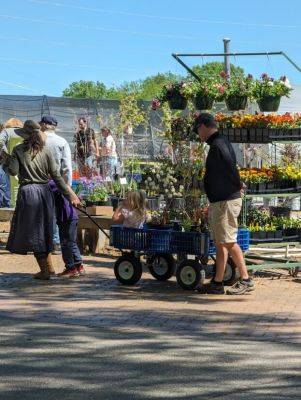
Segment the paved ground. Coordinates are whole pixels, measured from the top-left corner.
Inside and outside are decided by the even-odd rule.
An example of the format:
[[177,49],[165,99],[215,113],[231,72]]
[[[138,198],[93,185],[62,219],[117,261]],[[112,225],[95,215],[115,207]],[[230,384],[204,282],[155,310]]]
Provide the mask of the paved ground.
[[[113,260],[107,257],[90,257],[86,259],[88,273],[86,277],[76,280],[63,280],[55,279],[48,283],[33,281],[31,275],[35,269],[32,257],[17,257],[0,250],[0,375],[0,399],[151,399],[300,399],[301,382],[301,276],[293,279],[287,275],[275,280],[269,276],[256,278],[256,292],[242,297],[218,296],[207,296],[182,291],[173,280],[166,283],[157,282],[146,272],[138,286],[129,288],[119,285],[114,278],[112,270]],[[55,261],[58,271],[63,267],[58,256]]]

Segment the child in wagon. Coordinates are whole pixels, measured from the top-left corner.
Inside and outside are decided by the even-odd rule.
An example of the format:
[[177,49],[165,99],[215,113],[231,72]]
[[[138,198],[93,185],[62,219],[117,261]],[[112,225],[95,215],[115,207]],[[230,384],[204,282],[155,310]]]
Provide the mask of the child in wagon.
[[146,213],[147,209],[146,204],[146,197],[143,191],[130,191],[127,192],[124,200],[120,206],[115,210],[113,217],[113,222],[117,224],[121,224],[125,227],[130,228],[142,228],[146,220]]

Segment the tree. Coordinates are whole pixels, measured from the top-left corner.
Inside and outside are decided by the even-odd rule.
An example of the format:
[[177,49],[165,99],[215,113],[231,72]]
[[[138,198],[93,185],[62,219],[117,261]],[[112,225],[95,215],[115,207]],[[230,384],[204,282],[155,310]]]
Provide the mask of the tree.
[[106,86],[102,83],[98,81],[97,82],[80,80],[82,81],[80,81],[71,83],[68,88],[66,88],[63,92],[63,96],[67,97],[84,98],[101,99],[106,98],[106,95],[107,91]]
[[[219,76],[221,72],[225,70],[224,63],[222,62],[209,62],[201,66],[199,65],[194,66],[192,69],[197,75],[202,75]],[[242,75],[244,74],[244,70],[241,67],[230,64],[230,73],[235,76]]]

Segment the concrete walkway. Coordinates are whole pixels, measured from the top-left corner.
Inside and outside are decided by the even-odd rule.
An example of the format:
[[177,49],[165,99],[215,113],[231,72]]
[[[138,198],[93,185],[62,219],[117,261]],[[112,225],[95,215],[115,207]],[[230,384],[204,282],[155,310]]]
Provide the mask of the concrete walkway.
[[[98,399],[239,399],[254,400],[301,399],[301,279],[285,275],[278,279],[272,279],[271,275],[256,279],[256,293],[240,297],[222,296],[206,296],[182,291],[173,280],[163,283],[157,282],[146,272],[138,285],[130,288],[122,286],[115,280],[112,269],[114,260],[107,257],[90,257],[86,259],[88,273],[86,277],[76,280],[63,280],[55,279],[47,283],[33,281],[31,275],[36,268],[32,257],[18,257],[2,252],[0,256],[0,399],[32,400],[39,399],[82,400]],[[62,270],[61,259],[56,257],[56,270]]]

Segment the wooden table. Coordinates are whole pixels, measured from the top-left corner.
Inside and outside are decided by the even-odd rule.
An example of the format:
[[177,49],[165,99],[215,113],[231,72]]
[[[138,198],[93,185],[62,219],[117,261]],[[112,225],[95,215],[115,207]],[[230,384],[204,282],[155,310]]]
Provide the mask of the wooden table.
[[15,209],[13,208],[0,208],[0,222],[4,222],[11,221],[13,214]]
[[[86,252],[93,253],[100,253],[104,247],[106,239],[106,237],[88,217],[80,213],[78,224],[78,234],[77,239],[80,250],[84,253]],[[109,230],[111,226],[112,222],[112,218],[108,216],[101,216],[97,215],[91,217],[105,230]]]

